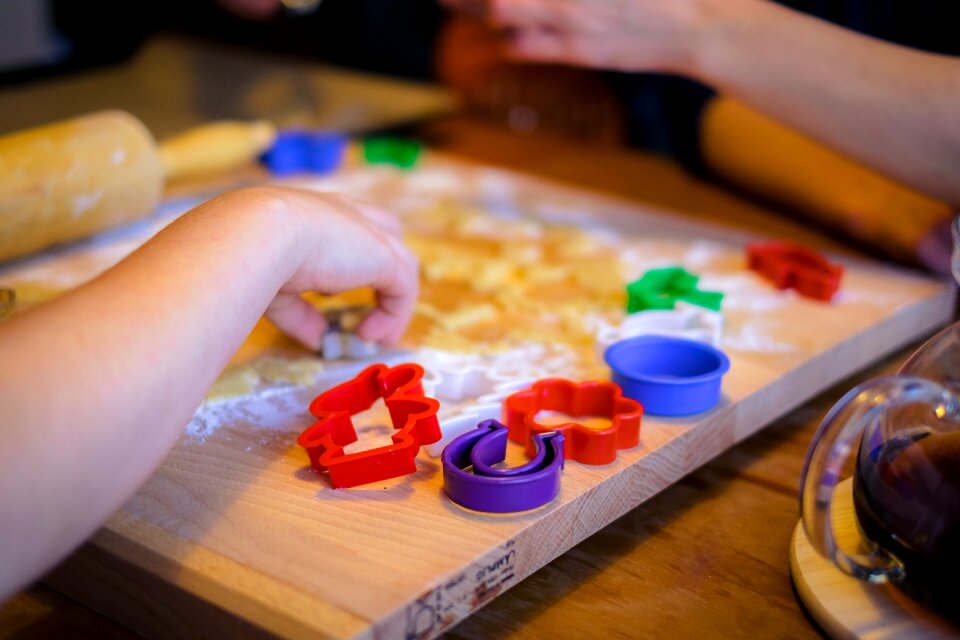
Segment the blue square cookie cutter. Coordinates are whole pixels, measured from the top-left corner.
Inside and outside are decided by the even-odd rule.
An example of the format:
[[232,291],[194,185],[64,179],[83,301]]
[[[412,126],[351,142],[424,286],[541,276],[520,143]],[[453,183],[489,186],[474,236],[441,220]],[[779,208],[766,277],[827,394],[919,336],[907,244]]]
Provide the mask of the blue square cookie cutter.
[[606,350],[604,357],[611,370],[611,380],[621,387],[624,395],[640,402],[648,415],[679,416],[699,413],[715,406],[720,398],[722,377],[730,368],[730,360],[721,350],[702,342],[674,337],[643,335],[616,342]]

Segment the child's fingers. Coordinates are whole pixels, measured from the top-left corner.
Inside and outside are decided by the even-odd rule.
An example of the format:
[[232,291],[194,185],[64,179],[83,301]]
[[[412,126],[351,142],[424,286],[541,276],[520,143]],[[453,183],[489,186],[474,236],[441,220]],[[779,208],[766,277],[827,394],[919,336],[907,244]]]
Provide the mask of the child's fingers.
[[297,340],[313,351],[319,350],[322,342],[322,337],[327,328],[327,324],[322,314],[312,305],[297,295],[289,293],[279,293],[270,304],[265,313],[266,317],[283,332]]
[[[357,201],[340,194],[328,193],[319,194],[301,191],[296,193],[309,229],[319,233],[298,273],[284,286],[290,295],[278,295],[268,310],[267,316],[280,328],[311,348],[319,347],[325,325],[319,313],[293,294],[308,290],[331,294],[360,287],[370,287],[376,290],[378,305],[356,330],[363,340],[390,343],[398,341],[412,316],[418,290],[418,265],[415,257],[401,240],[401,227],[396,217],[374,205]],[[342,216],[339,221],[328,215],[334,212]]]
[[371,203],[353,198],[337,193],[324,193],[323,196],[328,203],[332,203],[344,214],[354,218],[358,215],[365,221],[370,223],[379,230],[387,232],[395,236],[401,236],[402,230],[398,218],[393,214]]
[[412,313],[413,305],[404,305],[402,300],[388,296],[378,296],[378,306],[367,315],[357,329],[357,335],[365,341],[387,344],[396,344],[400,339],[405,331]]
[[396,215],[367,202],[359,201],[354,201],[355,208],[368,220],[384,231],[398,237],[402,235],[402,228],[399,220]]
[[362,340],[382,342],[388,344],[396,343],[401,337],[411,318],[419,290],[418,265],[416,258],[399,240],[395,240],[392,247],[395,257],[394,261],[386,264],[381,280],[372,284],[377,293],[377,306],[363,321],[357,329],[357,333]]

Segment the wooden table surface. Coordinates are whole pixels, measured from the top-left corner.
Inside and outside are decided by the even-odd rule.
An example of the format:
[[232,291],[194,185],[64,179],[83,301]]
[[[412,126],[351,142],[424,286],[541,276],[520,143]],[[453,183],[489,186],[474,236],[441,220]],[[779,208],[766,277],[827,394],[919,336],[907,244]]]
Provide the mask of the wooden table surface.
[[[912,347],[826,392],[568,551],[447,633],[450,638],[545,637],[551,634],[563,637],[819,637],[819,632],[804,614],[794,594],[789,576],[788,545],[798,518],[797,487],[804,454],[817,424],[833,403],[859,380],[895,370]],[[790,237],[836,251],[843,247],[794,221],[727,191],[691,177],[663,158],[615,148],[590,148],[582,143],[547,134],[519,135],[461,116],[422,126],[415,132],[432,146],[487,162],[565,181],[720,223]],[[129,638],[134,634],[38,583],[0,607],[0,637],[74,637]]]

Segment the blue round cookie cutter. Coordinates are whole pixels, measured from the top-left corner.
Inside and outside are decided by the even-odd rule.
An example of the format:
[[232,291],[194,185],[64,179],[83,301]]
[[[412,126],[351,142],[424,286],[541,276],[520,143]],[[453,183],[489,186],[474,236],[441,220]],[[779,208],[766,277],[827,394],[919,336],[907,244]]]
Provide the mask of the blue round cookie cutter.
[[668,416],[690,415],[710,409],[719,402],[722,376],[730,369],[729,359],[722,351],[702,342],[680,338],[650,335],[643,335],[619,341],[611,345],[605,352],[604,357],[612,372],[611,380],[620,386],[624,395],[641,402],[646,414]]
[[272,147],[261,158],[272,174],[282,176],[303,173],[323,174],[331,172],[340,166],[349,140],[344,134],[335,132],[318,130],[294,130],[281,131]]

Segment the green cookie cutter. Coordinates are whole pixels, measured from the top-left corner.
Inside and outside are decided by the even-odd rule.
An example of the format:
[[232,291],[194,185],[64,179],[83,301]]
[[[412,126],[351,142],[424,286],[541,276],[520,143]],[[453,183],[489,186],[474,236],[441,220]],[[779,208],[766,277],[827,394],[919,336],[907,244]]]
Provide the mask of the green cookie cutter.
[[363,154],[366,161],[372,164],[391,164],[400,168],[407,169],[413,168],[417,163],[422,148],[420,143],[412,139],[393,137],[373,137],[363,140]]
[[641,278],[627,285],[628,300],[626,312],[631,313],[648,310],[672,310],[678,300],[719,312],[724,294],[719,292],[703,291],[696,288],[700,277],[692,274],[680,267],[670,267],[647,271]]

